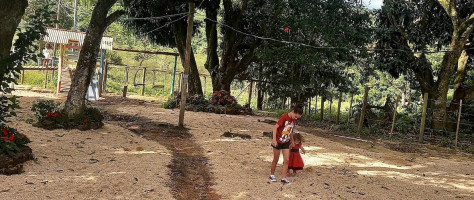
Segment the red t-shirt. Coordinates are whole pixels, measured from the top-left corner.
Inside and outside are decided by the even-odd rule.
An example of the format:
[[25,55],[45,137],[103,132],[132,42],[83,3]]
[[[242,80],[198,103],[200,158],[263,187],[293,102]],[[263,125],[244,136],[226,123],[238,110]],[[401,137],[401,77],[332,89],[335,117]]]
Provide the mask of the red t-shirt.
[[282,114],[277,122],[277,123],[279,126],[276,134],[277,142],[282,144],[290,141],[290,135],[293,131],[294,128],[296,124],[296,120],[289,117],[288,113],[284,113],[286,114]]

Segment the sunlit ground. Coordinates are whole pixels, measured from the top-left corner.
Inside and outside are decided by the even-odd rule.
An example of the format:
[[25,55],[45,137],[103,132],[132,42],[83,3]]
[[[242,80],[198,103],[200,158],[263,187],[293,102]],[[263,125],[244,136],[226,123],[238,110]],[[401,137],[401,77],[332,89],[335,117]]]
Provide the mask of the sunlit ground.
[[[469,192],[474,193],[474,180],[472,175],[456,174],[441,172],[425,172],[422,174],[414,174],[413,170],[425,168],[430,164],[422,165],[412,165],[402,166],[382,161],[358,154],[348,153],[334,153],[322,152],[325,148],[313,146],[304,147],[307,152],[305,155],[301,154],[305,164],[305,167],[313,166],[320,167],[330,167],[342,165],[345,166],[351,166],[355,168],[363,168],[360,170],[355,169],[358,174],[361,175],[391,178],[416,184],[434,186],[450,189],[457,188]],[[273,158],[271,155],[261,156],[267,162],[271,162]],[[280,156],[279,163],[281,166],[282,162],[282,156]]]

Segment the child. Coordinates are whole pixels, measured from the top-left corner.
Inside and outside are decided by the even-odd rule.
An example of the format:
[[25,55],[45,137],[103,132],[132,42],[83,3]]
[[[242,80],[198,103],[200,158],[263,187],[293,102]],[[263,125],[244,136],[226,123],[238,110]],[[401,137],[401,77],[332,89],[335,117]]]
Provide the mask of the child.
[[50,45],[48,44],[46,44],[44,49],[43,50],[44,59],[43,63],[43,67],[47,68],[49,64],[50,58],[51,60],[50,53],[51,55],[50,49]]
[[271,165],[271,169],[270,180],[273,182],[278,182],[274,174],[276,166],[278,162],[281,151],[283,154],[283,159],[284,159],[282,167],[282,175],[281,182],[285,184],[290,184],[291,182],[286,178],[288,173],[288,164],[290,152],[290,145],[293,146],[292,135],[294,127],[295,127],[296,119],[300,118],[303,112],[303,110],[300,106],[296,106],[292,108],[291,112],[281,115],[277,123],[273,128],[273,137],[271,146],[273,147],[273,151],[274,157]]
[[307,153],[306,152],[302,145],[303,139],[302,135],[299,133],[297,132],[293,134],[294,145],[290,151],[290,155],[289,160],[288,169],[290,169],[293,171],[292,175],[296,175],[297,171],[298,170],[302,170],[304,166],[304,163],[301,156],[299,152],[299,149],[301,149],[303,154]]

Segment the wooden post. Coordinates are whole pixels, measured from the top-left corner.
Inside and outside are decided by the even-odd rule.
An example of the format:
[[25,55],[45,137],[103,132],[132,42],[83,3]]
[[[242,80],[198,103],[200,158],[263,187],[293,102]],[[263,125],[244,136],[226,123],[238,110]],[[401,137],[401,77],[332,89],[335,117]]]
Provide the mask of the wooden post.
[[145,85],[146,77],[146,67],[144,67],[143,70],[142,85],[143,83],[141,91],[141,96],[144,96],[145,91],[145,87],[146,83]]
[[123,92],[123,97],[126,97],[127,93],[128,85],[128,67],[126,67],[125,70],[125,80]]
[[108,66],[109,65],[106,60],[105,64],[104,73],[103,88],[104,93],[107,93],[107,82]]
[[186,50],[185,65],[183,77],[183,82],[182,86],[180,107],[179,120],[178,126],[183,128],[184,122],[184,118],[186,103],[187,91],[188,87],[188,78],[191,53],[192,27],[193,29],[194,8],[194,3],[190,1],[189,6],[189,14],[187,31]]
[[252,107],[250,106],[251,104],[252,92],[253,86],[253,82],[251,79],[249,87],[249,93],[248,104],[248,108]]
[[24,80],[25,70],[22,70],[21,77],[21,84],[23,85],[24,84]]
[[332,95],[331,93],[330,102],[329,113],[328,117],[331,122],[332,119],[332,106],[333,100]]
[[311,115],[311,103],[312,99],[310,96],[309,100],[308,104],[309,102],[309,114],[308,116],[310,119]]
[[396,100],[394,109],[393,113],[394,111],[393,115],[392,124],[391,130],[389,136],[390,139],[392,135],[392,133],[393,133],[396,120],[397,111],[398,103],[400,99],[399,95],[398,97],[397,95],[397,100]]
[[423,108],[422,117],[421,121],[420,130],[418,142],[421,143],[423,142],[425,126],[426,117],[426,113],[428,101],[428,93],[424,93],[424,97]]
[[348,115],[347,124],[348,125],[349,125],[352,112],[352,108],[353,98],[353,93],[351,93],[350,106]]
[[203,95],[206,96],[206,91],[207,83],[207,79],[205,75],[204,77],[204,88]]
[[181,87],[182,73],[179,73],[178,78],[178,85],[179,93],[181,93]]
[[45,72],[45,77],[44,88],[47,88],[48,78],[48,73],[47,66]]
[[323,121],[324,113],[324,103],[325,99],[324,96],[321,96],[321,110],[320,117],[320,121]]
[[315,100],[315,104],[314,105],[315,109],[315,113],[313,114],[317,115],[317,111],[318,99],[318,95],[316,95]]
[[336,124],[339,124],[340,116],[340,112],[342,100],[342,92],[341,90],[339,94],[338,105],[336,119]]
[[462,110],[462,100],[461,98],[460,102],[458,114],[457,126],[455,138],[455,147],[457,148],[458,139],[458,135],[460,127],[460,123]]
[[358,129],[357,133],[360,138],[360,134],[362,130],[363,126],[364,119],[367,105],[367,101],[369,89],[370,88],[366,86],[365,89],[363,104],[363,106],[361,112],[359,123]]
[[64,62],[64,55],[65,49],[63,44],[61,44],[60,47],[60,56],[58,65],[58,69],[57,86],[57,94],[58,96],[61,90],[61,82],[62,70]]

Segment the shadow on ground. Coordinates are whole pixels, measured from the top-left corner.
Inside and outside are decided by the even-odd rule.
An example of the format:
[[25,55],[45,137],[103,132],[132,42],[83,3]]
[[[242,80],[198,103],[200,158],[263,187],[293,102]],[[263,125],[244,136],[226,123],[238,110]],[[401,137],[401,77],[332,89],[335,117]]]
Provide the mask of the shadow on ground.
[[104,114],[106,121],[112,123],[116,123],[120,126],[140,135],[149,140],[155,141],[164,146],[172,153],[172,160],[168,167],[171,170],[170,174],[171,183],[169,183],[172,193],[176,199],[219,199],[219,197],[211,187],[213,184],[208,165],[208,158],[204,156],[202,148],[194,142],[192,136],[187,129],[178,127],[171,124],[154,122],[150,119],[144,117],[131,115],[126,115],[108,112]]

